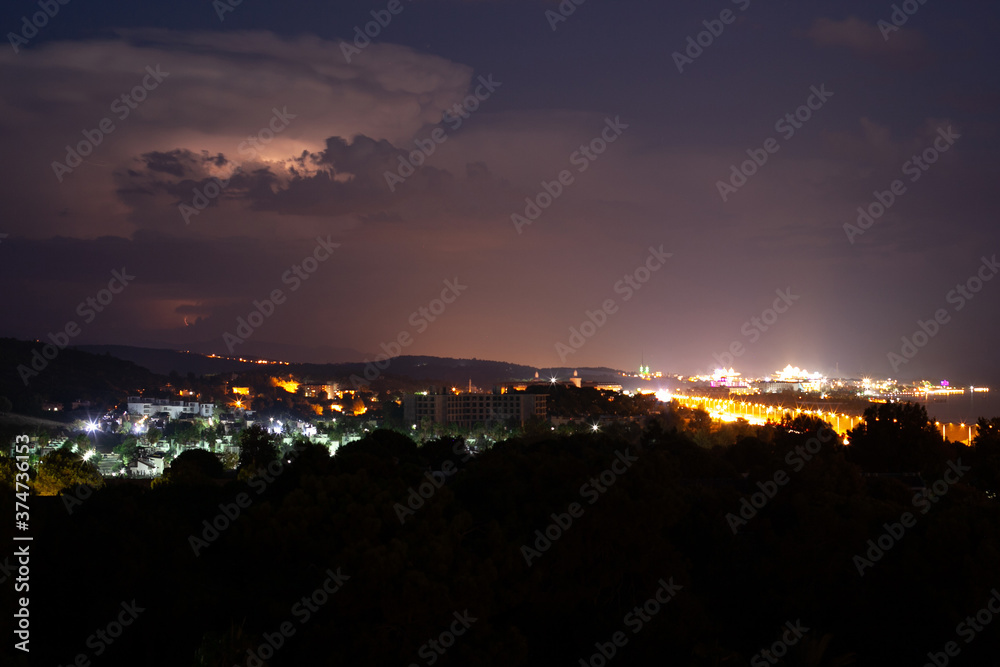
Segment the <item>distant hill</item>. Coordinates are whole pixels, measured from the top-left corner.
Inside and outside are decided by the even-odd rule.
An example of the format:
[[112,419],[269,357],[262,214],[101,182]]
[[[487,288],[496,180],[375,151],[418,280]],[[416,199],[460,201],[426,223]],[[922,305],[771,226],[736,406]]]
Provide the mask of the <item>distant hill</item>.
[[[441,381],[453,386],[462,387],[470,383],[483,389],[491,389],[494,385],[504,381],[533,379],[536,373],[543,379],[555,377],[565,380],[576,370],[583,379],[609,381],[613,378],[620,378],[620,372],[610,368],[539,368],[499,361],[435,357],[431,356],[399,356],[391,359],[389,365],[383,372],[388,376],[401,376],[412,380]],[[310,371],[319,373],[323,369],[328,369],[335,375],[346,376],[357,375],[363,378],[367,364],[361,363],[331,364],[320,367],[309,366]]]
[[[620,376],[620,371],[609,368],[539,368],[499,361],[447,358],[428,356],[399,356],[391,359],[389,365],[378,376],[389,379],[396,377],[419,381],[442,382],[456,386],[465,386],[470,381],[476,386],[487,389],[500,382],[533,378],[537,372],[541,378],[555,377],[566,379],[576,371],[586,380],[613,381]],[[112,345],[85,345],[75,349],[96,354],[109,354],[114,357],[132,362],[163,376],[175,372],[183,376],[192,373],[199,375],[235,372],[254,372],[262,370],[258,364],[223,358],[213,358],[201,354],[171,350]],[[319,382],[329,380],[345,381],[353,375],[364,377],[367,364],[363,362],[325,364],[293,363],[278,369],[269,366],[274,372],[291,373]]]
[[246,371],[258,367],[254,364],[222,358],[213,358],[202,354],[166,349],[157,349],[117,345],[82,345],[74,348],[82,351],[102,355],[107,354],[116,358],[132,362],[157,374],[169,375],[172,371],[184,376],[190,373],[198,375]]
[[503,381],[554,377],[565,380],[577,371],[582,379],[611,382],[621,381],[620,372],[609,368],[539,368],[499,361],[418,356],[402,356],[391,359],[385,368],[378,369],[363,362],[323,364],[266,365],[173,350],[111,345],[90,345],[63,349],[49,361],[41,357],[45,342],[0,338],[0,358],[4,363],[0,375],[0,394],[11,401],[14,413],[42,417],[44,403],[60,403],[68,408],[73,401],[90,401],[96,404],[113,404],[138,391],[159,389],[177,376],[241,373],[292,375],[308,383],[338,382],[345,388],[352,388],[351,376],[376,378],[372,388],[412,391],[435,385],[463,387],[469,385],[488,390]]
[[0,340],[0,357],[3,361],[0,373],[0,396],[5,396],[13,403],[13,412],[35,416],[40,413],[44,402],[67,403],[79,400],[102,403],[119,401],[122,397],[139,389],[162,384],[162,378],[144,367],[109,354],[93,354],[70,347],[60,351],[50,360],[41,356],[46,343],[4,338]]

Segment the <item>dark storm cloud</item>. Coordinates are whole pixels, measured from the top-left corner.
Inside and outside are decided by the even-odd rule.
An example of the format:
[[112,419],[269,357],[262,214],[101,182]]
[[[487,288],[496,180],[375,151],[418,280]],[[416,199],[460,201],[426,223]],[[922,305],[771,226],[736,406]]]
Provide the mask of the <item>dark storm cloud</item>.
[[[144,154],[134,161],[135,165],[117,174],[119,196],[123,202],[139,210],[162,205],[154,200],[157,193],[168,195],[174,206],[192,203],[195,192],[220,191],[218,196],[206,198],[208,208],[229,204],[251,211],[265,211],[294,216],[312,215],[328,217],[356,216],[370,222],[400,220],[404,209],[414,212],[414,198],[424,201],[416,208],[431,206],[441,215],[456,206],[456,189],[467,185],[496,190],[503,186],[491,175],[486,163],[469,164],[457,177],[446,170],[427,165],[417,168],[396,188],[389,188],[386,174],[396,174],[401,165],[415,151],[398,148],[388,141],[358,135],[349,141],[340,137],[329,137],[325,150],[275,162],[247,162],[234,167],[235,162],[222,155],[196,154],[185,149]],[[504,210],[512,205],[512,200],[506,203]]]
[[[130,234],[129,220],[107,209],[118,172],[148,170],[163,176],[211,177],[232,168],[219,155],[237,164],[266,162],[321,150],[328,136],[364,135],[401,142],[426,124],[439,122],[441,113],[465,93],[471,74],[470,68],[395,45],[373,45],[353,67],[344,63],[336,43],[309,37],[284,38],[261,30],[221,34],[156,30],[122,31],[116,39],[49,42],[17,55],[0,52],[0,85],[19,91],[1,102],[0,135],[11,152],[26,156],[24,167],[0,184],[0,192],[14,221],[9,231],[29,235],[57,233],[93,236],[103,233]],[[159,67],[164,74],[161,82],[132,108],[120,100],[145,79],[147,67]],[[259,149],[248,149],[248,140],[267,131],[276,112],[291,117],[285,129]],[[83,143],[91,144],[81,163],[68,173],[54,174],[53,163],[67,163],[67,155]]]
[[[176,149],[169,152],[161,152],[155,151],[142,155],[141,159],[150,170],[156,172],[161,172],[175,176],[183,176],[194,168],[197,163],[195,156],[189,151],[181,149]],[[217,167],[224,167],[228,161],[220,154],[212,158],[207,158],[208,162]]]

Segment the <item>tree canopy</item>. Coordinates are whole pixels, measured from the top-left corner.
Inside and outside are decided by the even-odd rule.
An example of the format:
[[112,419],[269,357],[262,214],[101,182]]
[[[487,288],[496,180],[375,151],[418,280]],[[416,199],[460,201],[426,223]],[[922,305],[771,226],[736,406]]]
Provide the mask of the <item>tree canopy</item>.
[[90,463],[85,461],[81,455],[63,448],[51,452],[42,457],[38,464],[37,473],[34,482],[34,488],[39,495],[48,496],[57,495],[67,489],[84,484],[96,489],[104,486],[104,479],[96,468]]
[[259,470],[266,468],[268,464],[277,459],[279,454],[278,448],[273,435],[266,431],[262,426],[256,424],[241,431],[237,439],[240,454],[239,455],[238,470],[241,475],[254,475]]

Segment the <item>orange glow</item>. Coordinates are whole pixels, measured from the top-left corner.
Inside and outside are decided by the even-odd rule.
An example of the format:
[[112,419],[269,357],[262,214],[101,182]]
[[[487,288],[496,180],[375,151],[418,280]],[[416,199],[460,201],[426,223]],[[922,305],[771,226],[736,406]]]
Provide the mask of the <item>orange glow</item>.
[[233,394],[240,395],[249,395],[249,387],[232,387]]
[[283,388],[287,392],[293,394],[297,393],[300,383],[293,380],[282,380],[278,378],[272,378],[272,382],[274,386]]

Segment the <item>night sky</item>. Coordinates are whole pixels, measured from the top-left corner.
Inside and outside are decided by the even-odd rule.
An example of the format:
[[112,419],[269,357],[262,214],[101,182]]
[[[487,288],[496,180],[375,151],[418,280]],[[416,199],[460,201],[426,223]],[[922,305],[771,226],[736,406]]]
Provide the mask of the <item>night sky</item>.
[[[69,1],[35,33],[21,21],[39,10],[35,2],[15,1],[1,10],[3,32],[29,35],[0,49],[0,142],[8,165],[0,182],[0,280],[5,298],[0,335],[44,339],[75,322],[73,343],[110,343],[275,357],[291,361],[359,361],[381,352],[492,359],[542,366],[605,366],[691,373],[711,369],[736,344],[731,364],[746,374],[763,374],[789,364],[827,373],[1000,384],[1000,349],[996,344],[1000,280],[997,188],[1000,14],[991,2],[910,2],[895,15],[890,2],[562,2],[510,2],[208,2],[141,3]],[[374,11],[387,23],[369,45],[355,39]],[[258,311],[265,311],[242,343],[237,320]],[[880,214],[859,226],[859,206]]]

